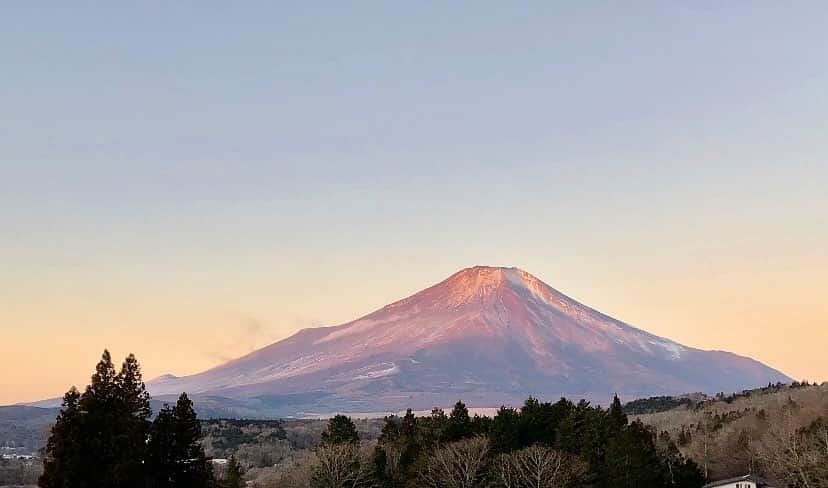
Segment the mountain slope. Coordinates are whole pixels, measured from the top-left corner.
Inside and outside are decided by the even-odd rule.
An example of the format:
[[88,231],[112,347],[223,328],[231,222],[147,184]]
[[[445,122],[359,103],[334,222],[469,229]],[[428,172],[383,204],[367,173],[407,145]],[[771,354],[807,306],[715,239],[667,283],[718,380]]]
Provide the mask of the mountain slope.
[[781,373],[751,359],[726,352],[698,350],[661,338],[606,316],[558,292],[525,271],[514,268],[476,267],[462,270],[442,282],[352,322],[337,326],[306,329],[288,338],[206,372],[187,377],[163,377],[149,383],[152,394],[163,395],[183,391],[200,396],[244,400],[252,410],[283,414],[304,411],[373,411],[408,407],[421,408],[448,404],[460,398],[474,405],[489,406],[519,402],[529,394],[552,398],[563,394],[604,400],[614,392],[630,397],[698,391],[711,392],[736,390],[789,379]]
[[15,454],[31,454],[44,445],[48,436],[49,426],[55,419],[60,409],[55,408],[41,408],[22,405],[11,405],[9,406],[0,406],[0,447],[11,447],[16,449]]

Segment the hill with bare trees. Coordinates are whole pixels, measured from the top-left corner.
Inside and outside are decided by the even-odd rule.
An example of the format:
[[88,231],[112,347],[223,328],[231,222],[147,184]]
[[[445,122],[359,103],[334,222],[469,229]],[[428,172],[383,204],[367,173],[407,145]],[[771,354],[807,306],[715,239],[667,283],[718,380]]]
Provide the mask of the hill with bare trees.
[[[682,400],[680,406],[662,411],[633,416],[662,435],[674,439],[681,453],[697,462],[703,469],[708,479],[716,479],[751,473],[757,473],[791,486],[812,487],[828,486],[828,382],[821,385],[795,382],[789,385],[777,384],[732,395],[721,395],[696,401]],[[670,404],[662,398],[650,400],[650,405]],[[641,408],[647,404],[647,400],[638,400],[636,407]]]

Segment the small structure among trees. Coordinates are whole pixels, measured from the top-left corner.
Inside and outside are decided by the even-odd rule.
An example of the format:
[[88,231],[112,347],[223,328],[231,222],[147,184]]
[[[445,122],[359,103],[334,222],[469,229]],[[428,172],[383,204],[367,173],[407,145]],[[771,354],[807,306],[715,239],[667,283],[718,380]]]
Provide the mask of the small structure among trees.
[[743,475],[745,476],[736,477],[717,481],[706,484],[703,488],[774,488],[769,481],[754,475]]

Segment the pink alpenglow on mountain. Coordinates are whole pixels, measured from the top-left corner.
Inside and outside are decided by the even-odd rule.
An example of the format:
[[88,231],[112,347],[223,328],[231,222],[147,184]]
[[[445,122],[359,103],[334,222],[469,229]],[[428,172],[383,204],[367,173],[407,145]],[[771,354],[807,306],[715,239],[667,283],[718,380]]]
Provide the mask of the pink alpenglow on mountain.
[[691,392],[729,392],[790,379],[783,374],[752,359],[727,352],[699,350],[653,335],[607,316],[568,297],[519,268],[477,267],[462,270],[440,283],[354,321],[338,326],[304,329],[290,337],[208,371],[187,377],[162,377],[149,383],[154,395],[171,395],[185,390],[207,405],[211,402],[247,415],[290,415],[318,412],[373,412],[449,405],[460,398],[474,407],[519,406],[528,395],[553,400],[563,396],[604,401],[616,392],[624,398]]

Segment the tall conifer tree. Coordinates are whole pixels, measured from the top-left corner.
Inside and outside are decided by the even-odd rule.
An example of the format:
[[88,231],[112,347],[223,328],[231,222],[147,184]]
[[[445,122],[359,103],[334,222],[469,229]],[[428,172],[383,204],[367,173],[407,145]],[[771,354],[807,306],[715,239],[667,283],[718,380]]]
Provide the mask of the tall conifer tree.
[[613,423],[616,428],[620,428],[628,423],[627,417],[623,410],[619,397],[615,394],[611,405],[608,412],[611,419]]
[[350,417],[343,415],[337,415],[330,419],[327,429],[322,434],[321,439],[323,444],[332,444],[359,443],[359,437],[355,426]]
[[108,351],[104,351],[89,384],[82,395],[73,387],[64,398],[63,406],[50,435],[44,457],[44,472],[38,483],[42,488],[141,488],[170,487],[205,488],[212,485],[212,469],[198,443],[201,433],[201,428],[189,399],[183,394],[175,407],[163,409],[151,427],[149,420],[151,416],[150,399],[143,382],[139,364],[133,355],[126,357],[120,372],[116,372]]
[[444,441],[449,442],[460,440],[471,436],[472,432],[471,419],[467,407],[462,401],[458,401],[453,408],[449,416],[446,429],[444,433]]
[[83,474],[81,466],[83,453],[79,450],[75,440],[78,436],[82,418],[79,404],[80,394],[74,386],[64,396],[61,410],[52,429],[45,451],[44,464],[44,469],[39,481],[39,486],[45,488],[56,488],[68,486],[84,486],[82,480]]
[[200,488],[210,486],[212,482],[212,469],[199,442],[201,435],[201,425],[197,418],[193,405],[185,393],[182,393],[174,407],[166,405],[160,410],[150,430],[150,438],[147,446],[149,453],[149,477],[154,488],[179,487],[183,488],[196,487]]
[[143,382],[140,366],[134,355],[130,354],[125,360],[116,379],[117,406],[119,419],[116,436],[114,442],[118,458],[114,474],[117,485],[124,488],[142,488],[146,462],[146,441],[150,424],[149,419],[151,415],[150,399]]

